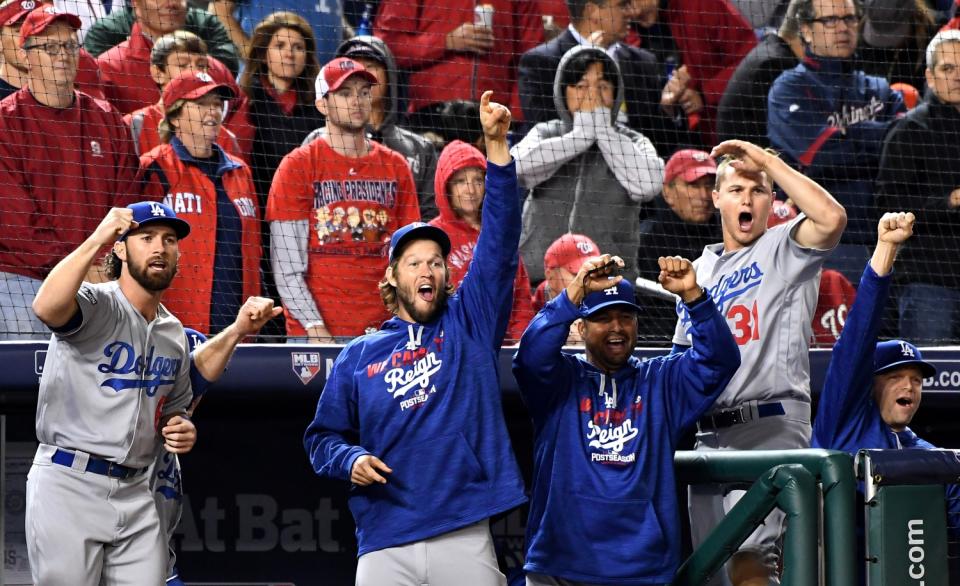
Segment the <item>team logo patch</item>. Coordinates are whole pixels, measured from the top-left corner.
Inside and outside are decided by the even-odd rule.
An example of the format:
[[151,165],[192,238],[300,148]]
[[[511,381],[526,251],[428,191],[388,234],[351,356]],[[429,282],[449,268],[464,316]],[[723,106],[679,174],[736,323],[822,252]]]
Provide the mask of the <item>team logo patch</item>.
[[586,255],[594,253],[594,248],[589,242],[577,241],[576,244],[577,249],[579,250],[581,254]]
[[321,368],[320,354],[316,352],[291,352],[292,367],[293,371],[300,379],[305,386],[320,372]]

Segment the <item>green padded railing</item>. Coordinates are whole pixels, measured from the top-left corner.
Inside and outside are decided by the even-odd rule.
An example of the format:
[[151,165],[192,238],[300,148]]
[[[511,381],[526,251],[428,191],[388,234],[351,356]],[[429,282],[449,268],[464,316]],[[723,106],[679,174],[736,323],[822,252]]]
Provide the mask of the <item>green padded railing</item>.
[[[774,467],[784,464],[796,464],[804,468],[820,484],[823,495],[825,586],[849,586],[858,583],[856,561],[855,527],[856,519],[855,499],[856,483],[852,456],[844,452],[828,450],[810,449],[806,450],[728,451],[676,452],[675,463],[678,478],[687,484],[740,482],[754,482],[762,478]],[[690,574],[684,574],[686,582],[674,581],[675,585],[700,585],[725,562],[743,540],[722,545],[719,564],[712,563],[716,556],[714,552],[705,551],[705,546],[717,547],[716,543],[707,539],[681,568],[681,572],[697,570],[698,581]],[[812,571],[816,577],[818,564],[809,560],[817,560],[815,550],[813,557],[803,561],[797,560],[794,565],[803,566],[796,571]],[[784,583],[794,569],[786,567],[790,559],[785,552]],[[740,532],[731,532],[724,537],[734,539]],[[812,515],[815,524],[819,522],[817,510]],[[794,529],[792,519],[788,534]]]

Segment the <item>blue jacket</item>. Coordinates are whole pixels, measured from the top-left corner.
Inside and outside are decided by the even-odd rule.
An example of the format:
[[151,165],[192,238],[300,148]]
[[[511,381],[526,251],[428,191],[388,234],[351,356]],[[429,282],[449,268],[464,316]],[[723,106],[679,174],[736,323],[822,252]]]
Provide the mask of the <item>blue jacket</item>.
[[304,445],[316,474],[349,481],[353,464],[359,456],[372,453],[393,469],[385,485],[352,486],[349,504],[357,525],[358,555],[447,533],[522,504],[525,499],[523,481],[510,444],[501,408],[498,355],[512,306],[512,284],[517,270],[520,227],[519,193],[514,164],[502,167],[488,163],[481,231],[470,270],[440,316],[428,323],[411,323],[394,316],[378,332],[353,339],[337,357],[318,404],[315,418],[305,432]]
[[866,75],[863,71],[854,70],[851,60],[830,59],[812,56],[808,53],[799,65],[782,73],[772,85],[768,98],[768,136],[773,147],[783,152],[786,159],[833,194],[848,212],[848,224],[844,242],[870,242],[875,232],[876,219],[873,210],[873,180],[877,173],[883,137],[891,123],[905,108],[900,92],[891,90],[886,79]]
[[740,354],[730,330],[711,299],[689,308],[695,345],[685,352],[641,362],[633,356],[628,364],[610,376],[590,364],[584,356],[561,353],[571,323],[581,315],[564,293],[551,300],[535,317],[522,338],[512,366],[523,398],[532,416],[535,430],[533,486],[526,535],[527,545],[525,571],[596,584],[658,585],[672,581],[681,560],[680,518],[674,482],[673,455],[682,432],[711,406],[740,365]]
[[[879,409],[873,399],[873,383],[874,355],[879,331],[889,293],[892,273],[880,278],[868,264],[861,278],[856,299],[846,319],[843,330],[833,349],[813,426],[812,447],[841,450],[854,455],[861,449],[937,449],[933,445],[920,438],[909,428],[896,433],[883,421]],[[960,515],[960,485],[946,485],[951,514]]]

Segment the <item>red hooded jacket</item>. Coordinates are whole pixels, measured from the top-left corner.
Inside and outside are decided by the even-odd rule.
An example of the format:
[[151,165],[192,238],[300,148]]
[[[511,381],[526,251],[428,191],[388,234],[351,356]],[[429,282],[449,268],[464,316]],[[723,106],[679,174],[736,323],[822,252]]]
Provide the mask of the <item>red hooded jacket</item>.
[[[451,252],[447,260],[452,282],[457,286],[466,274],[472,259],[479,232],[459,217],[453,208],[448,197],[447,184],[451,176],[461,169],[472,167],[486,168],[486,160],[481,152],[467,143],[457,140],[448,144],[439,157],[435,178],[435,186],[436,201],[440,215],[428,223],[444,230],[451,240]],[[517,342],[534,314],[531,301],[531,286],[526,269],[521,258],[514,283],[513,307],[504,343],[509,344]]]

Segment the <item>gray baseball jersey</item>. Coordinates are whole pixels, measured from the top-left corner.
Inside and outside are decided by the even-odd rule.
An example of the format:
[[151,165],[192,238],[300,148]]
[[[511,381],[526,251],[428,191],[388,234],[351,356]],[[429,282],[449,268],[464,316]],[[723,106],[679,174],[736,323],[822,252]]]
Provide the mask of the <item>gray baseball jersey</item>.
[[156,319],[148,323],[123,295],[117,282],[100,284],[83,283],[76,297],[82,313],[82,324],[72,331],[53,335],[49,344],[44,371],[41,378],[36,420],[37,437],[41,443],[82,451],[133,468],[147,467],[155,458],[159,439],[157,424],[162,416],[184,413],[191,399],[190,374],[187,340],[180,321],[160,305]]
[[[792,234],[805,217],[802,213],[791,222],[770,229],[751,245],[731,253],[723,253],[723,243],[707,246],[694,264],[699,282],[707,291],[727,321],[741,351],[741,366],[715,404],[715,409],[730,408],[752,400],[764,402],[788,399],[810,402],[808,349],[812,331],[811,322],[817,302],[820,268],[831,251],[804,248],[795,241]],[[690,346],[689,317],[680,314],[673,343]]]

